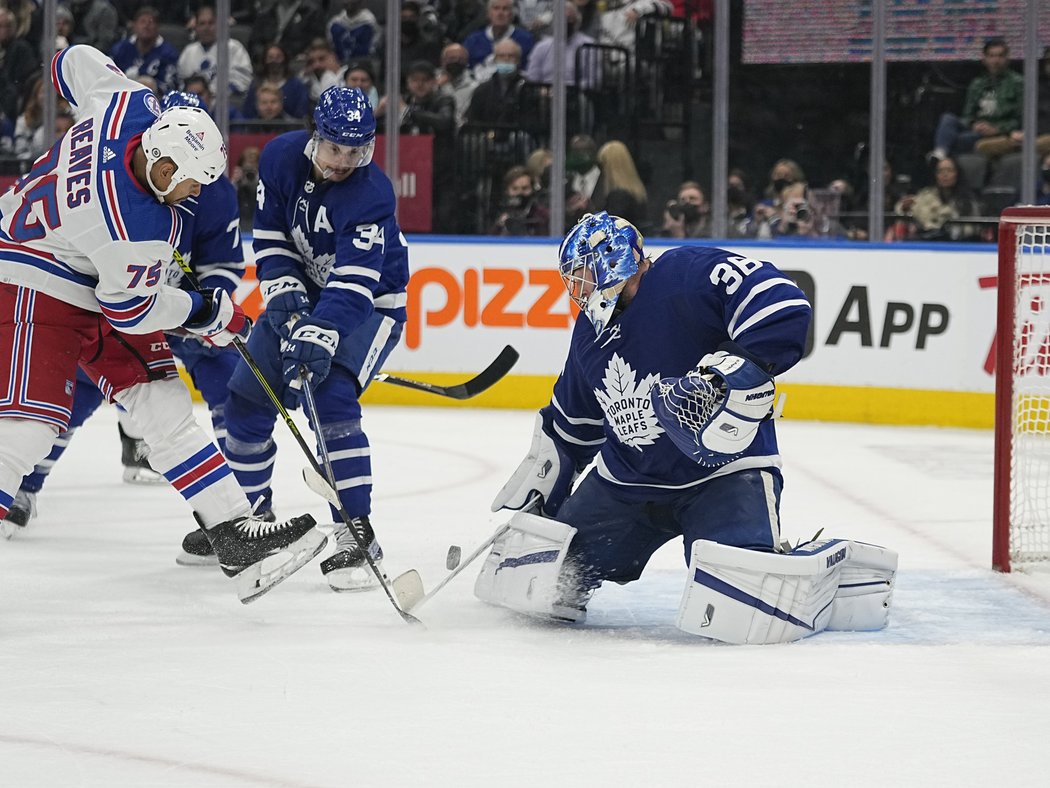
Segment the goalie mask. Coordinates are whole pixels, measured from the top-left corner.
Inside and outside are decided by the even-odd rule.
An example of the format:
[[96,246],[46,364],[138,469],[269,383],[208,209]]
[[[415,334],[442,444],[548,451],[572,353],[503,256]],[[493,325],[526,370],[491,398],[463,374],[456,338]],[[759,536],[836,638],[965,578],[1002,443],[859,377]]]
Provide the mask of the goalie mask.
[[567,235],[559,250],[560,274],[572,300],[586,314],[597,334],[601,334],[611,320],[618,300],[628,280],[639,271],[639,262],[645,257],[642,249],[643,237],[630,222],[604,212],[585,215]]
[[[146,158],[146,171],[148,184],[157,198],[162,201],[178,184],[188,179],[193,179],[203,186],[212,183],[222,175],[227,165],[227,148],[219,130],[209,115],[200,107],[174,106],[163,112],[160,116],[142,135],[142,148]],[[163,158],[170,158],[177,168],[167,189],[163,191],[157,188],[152,179],[152,167]]]
[[323,92],[313,113],[315,131],[309,155],[314,164],[328,177],[333,168],[324,166],[317,160],[319,151],[327,162],[351,169],[368,165],[372,160],[375,142],[376,122],[370,102],[364,92],[359,88],[333,86]]

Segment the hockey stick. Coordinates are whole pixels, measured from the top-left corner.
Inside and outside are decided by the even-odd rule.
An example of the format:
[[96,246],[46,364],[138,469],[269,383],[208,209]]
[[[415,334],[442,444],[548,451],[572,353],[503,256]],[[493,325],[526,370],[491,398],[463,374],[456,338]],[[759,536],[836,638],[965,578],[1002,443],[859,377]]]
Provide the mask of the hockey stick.
[[[347,526],[351,528],[345,511],[338,502],[338,495],[334,487],[325,480],[315,455],[308,445],[283,404],[272,388],[241,338],[235,335],[233,339],[233,344],[246,364],[250,368],[254,375],[308,459],[313,472],[327,489],[325,498],[340,510],[341,517],[347,518]],[[406,622],[421,624],[416,618],[408,614],[398,603],[369,556],[369,563],[398,613]],[[200,281],[177,249],[173,251],[174,259],[189,283],[196,291],[202,292]]]
[[518,352],[508,344],[484,370],[472,378],[462,383],[450,386],[444,386],[403,378],[385,373],[380,373],[374,376],[374,380],[417,390],[458,400],[464,400],[477,396],[499,381],[512,369],[519,357]]
[[[500,528],[452,571],[429,592],[422,596],[412,604],[406,607],[407,610],[416,610],[427,602],[476,559],[510,529],[510,525],[506,524]],[[404,578],[406,583],[412,581],[408,576],[416,570],[410,570],[394,579],[395,585]]]
[[[402,574],[407,577],[400,585],[392,588],[389,580],[379,567],[365,545],[365,540],[336,494],[331,497],[325,496],[329,503],[335,506],[341,519],[361,551],[374,575],[390,601],[398,612],[407,623],[422,625],[421,621],[409,613],[408,609],[418,604],[422,594],[422,583],[414,569]],[[315,397],[304,366],[300,366],[300,379],[307,409],[307,414],[314,426],[314,432],[326,475],[327,489],[335,493],[335,476],[327,446],[321,429]],[[411,580],[414,573],[416,582],[413,589]],[[319,471],[315,460],[313,464],[315,473]],[[304,480],[306,476],[304,468]]]

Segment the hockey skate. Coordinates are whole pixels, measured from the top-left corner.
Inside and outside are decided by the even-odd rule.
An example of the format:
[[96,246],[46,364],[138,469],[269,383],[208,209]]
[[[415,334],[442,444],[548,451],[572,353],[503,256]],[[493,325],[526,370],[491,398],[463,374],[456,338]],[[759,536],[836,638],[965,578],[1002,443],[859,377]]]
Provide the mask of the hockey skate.
[[166,484],[168,480],[150,466],[148,460],[149,449],[144,440],[140,438],[134,438],[127,435],[122,426],[118,423],[122,450],[123,480],[126,483],[143,485]]
[[36,514],[35,493],[18,490],[5,518],[0,524],[0,534],[6,539],[10,539],[28,525],[29,520]]
[[204,530],[224,573],[235,580],[238,595],[242,603],[246,604],[254,600],[291,575],[317,555],[327,545],[327,537],[315,528],[313,516],[306,514],[280,523],[268,521],[256,516],[242,517]]
[[[180,552],[176,559],[177,564],[183,566],[217,566],[219,561],[204,531],[199,528],[185,535]],[[258,518],[271,523],[276,522],[276,517],[271,509],[258,515]]]
[[[332,590],[340,592],[369,590],[378,586],[379,582],[368,563],[363,549],[360,547],[357,539],[343,523],[337,523],[335,527],[336,545],[336,552],[320,564],[321,570]],[[382,573],[383,552],[376,538],[367,516],[351,518],[357,532],[367,544],[368,553]]]

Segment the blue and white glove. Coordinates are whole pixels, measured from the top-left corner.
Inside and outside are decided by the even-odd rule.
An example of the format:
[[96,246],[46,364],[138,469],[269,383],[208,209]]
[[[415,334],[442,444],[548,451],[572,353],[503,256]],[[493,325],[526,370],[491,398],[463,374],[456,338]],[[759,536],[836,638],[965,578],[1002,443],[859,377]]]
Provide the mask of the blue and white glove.
[[307,380],[316,388],[329,374],[334,355],[339,343],[339,334],[334,324],[316,318],[308,317],[297,322],[287,342],[283,345],[281,361],[283,377],[287,387],[283,400],[286,407],[297,407],[301,393],[300,370],[305,368]]
[[192,294],[196,308],[182,326],[188,330],[200,336],[213,345],[223,347],[230,344],[237,338],[244,340],[248,338],[252,325],[250,318],[246,316],[241,307],[233,302],[228,293],[219,287],[215,289]]
[[311,308],[305,285],[298,278],[291,276],[283,276],[259,282],[265,310],[264,315],[282,340],[288,340],[293,326],[296,321],[309,315]]
[[664,378],[654,387],[652,401],[657,420],[672,441],[682,452],[701,465],[716,466],[724,464],[741,455],[754,441],[760,424],[773,413],[775,389],[773,378],[755,362],[742,356],[721,350],[701,359],[696,369],[679,378]]

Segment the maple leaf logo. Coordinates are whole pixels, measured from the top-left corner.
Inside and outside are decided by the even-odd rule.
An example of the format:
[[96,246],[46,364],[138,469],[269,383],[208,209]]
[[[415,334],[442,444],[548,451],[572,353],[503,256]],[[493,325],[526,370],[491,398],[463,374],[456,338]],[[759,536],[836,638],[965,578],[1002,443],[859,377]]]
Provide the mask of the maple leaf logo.
[[334,261],[334,254],[317,254],[299,225],[291,230],[291,238],[303,261],[306,272],[312,281],[319,286],[324,286]]
[[639,382],[635,370],[615,352],[610,359],[603,380],[604,390],[595,388],[594,392],[617,438],[626,445],[642,450],[643,446],[652,445],[657,437],[665,432],[657,422],[651,399],[651,391],[660,378],[658,373],[649,374]]

